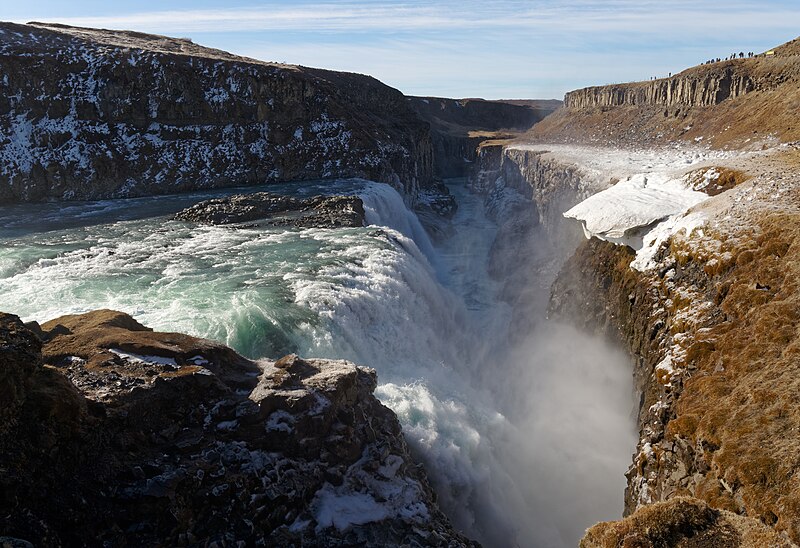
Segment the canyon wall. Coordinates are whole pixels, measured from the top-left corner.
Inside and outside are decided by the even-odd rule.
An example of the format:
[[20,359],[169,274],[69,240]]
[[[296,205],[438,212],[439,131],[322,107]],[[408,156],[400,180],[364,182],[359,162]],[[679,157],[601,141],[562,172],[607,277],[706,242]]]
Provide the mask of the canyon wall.
[[715,105],[729,98],[735,98],[770,84],[768,80],[757,80],[749,74],[735,70],[734,66],[729,65],[699,74],[692,73],[679,75],[665,79],[637,83],[591,87],[569,92],[565,95],[564,104],[566,108],[581,109],[595,107],[610,107],[630,105],[672,107],[677,106],[708,106]]
[[791,403],[796,385],[797,324],[795,271],[798,265],[797,194],[767,173],[710,199],[729,214],[717,219],[698,236],[676,235],[652,258],[657,267],[641,273],[630,266],[635,254],[630,248],[576,235],[559,215],[569,207],[614,181],[596,181],[596,175],[548,153],[545,147],[481,147],[482,169],[473,175],[472,185],[487,194],[487,203],[500,224],[497,249],[492,266],[514,308],[514,323],[529,331],[541,317],[534,308],[520,309],[518,296],[528,287],[549,284],[548,318],[570,323],[630,350],[636,391],[639,439],[626,475],[625,520],[596,525],[584,539],[582,547],[615,546],[624,539],[673,545],[683,538],[695,538],[700,546],[714,546],[724,532],[732,546],[791,546],[800,539],[796,465],[792,455],[800,420]]
[[484,141],[512,137],[528,129],[560,106],[560,101],[518,101],[514,102],[490,101],[479,99],[451,99],[431,97],[408,97],[409,103],[422,119],[430,123],[434,152],[434,170],[437,176],[444,178],[466,176],[468,169],[477,161],[477,148]]
[[502,298],[512,304],[513,326],[512,338],[519,340],[527,336],[542,318],[547,304],[545,299],[560,267],[583,239],[580,227],[564,218],[561,214],[598,189],[597,183],[584,176],[580,169],[552,158],[547,151],[484,142],[478,149],[477,160],[469,178],[469,184],[474,191],[485,195],[487,216],[498,224],[498,232],[490,253],[489,267],[491,276],[502,283]]
[[342,177],[363,177],[392,184],[414,205],[419,191],[431,185],[433,171],[433,152],[427,123],[419,119],[401,93],[367,76],[261,62],[194,45],[191,41],[122,31],[108,31],[39,24],[23,25],[1,23],[0,32],[0,203],[28,201],[144,196],[195,189],[264,184],[269,182]]
[[795,114],[800,96],[800,49],[796,40],[774,49],[774,55],[728,60],[695,66],[669,77],[646,81],[589,87],[565,94],[564,107],[534,126],[527,134],[528,139],[544,142],[574,142],[629,146],[663,145],[680,141],[701,141],[714,147],[737,148],[759,147],[776,141],[791,142],[800,139],[800,128]]
[[791,403],[796,386],[797,315],[790,311],[798,299],[793,276],[797,268],[796,209],[777,211],[774,204],[756,213],[744,225],[708,228],[700,243],[674,237],[658,254],[659,269],[643,273],[630,269],[631,251],[595,239],[584,244],[561,272],[553,288],[550,316],[567,318],[589,329],[620,338],[636,358],[635,376],[641,396],[639,412],[640,440],[627,476],[626,513],[636,515],[653,503],[669,501],[681,496],[693,496],[713,508],[751,517],[786,536],[795,543],[800,540],[796,462],[788,456],[796,448],[796,431],[800,421]]

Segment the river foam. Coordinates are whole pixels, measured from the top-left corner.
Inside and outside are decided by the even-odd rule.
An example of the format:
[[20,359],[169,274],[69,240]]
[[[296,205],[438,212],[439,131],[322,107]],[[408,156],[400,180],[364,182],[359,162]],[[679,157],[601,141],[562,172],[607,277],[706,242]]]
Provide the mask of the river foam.
[[[340,182],[337,191],[354,190],[363,197],[369,227],[340,229],[280,229],[265,227],[204,227],[151,216],[113,204],[70,206],[70,222],[55,217],[43,228],[13,226],[4,233],[0,257],[0,308],[40,321],[97,308],[124,310],[154,329],[185,332],[218,340],[253,358],[296,352],[311,357],[346,358],[378,369],[378,397],[398,414],[411,447],[426,465],[444,510],[459,528],[490,546],[573,546],[583,529],[594,521],[618,517],[622,508],[623,472],[635,439],[629,418],[630,376],[625,357],[563,326],[550,326],[512,347],[507,344],[511,313],[488,274],[488,259],[495,228],[484,216],[481,200],[455,185],[461,208],[446,232],[451,235],[434,247],[419,221],[392,187],[364,181]],[[162,198],[135,201],[145,210]],[[0,220],[11,217],[0,210]],[[630,441],[624,427],[630,423]]]

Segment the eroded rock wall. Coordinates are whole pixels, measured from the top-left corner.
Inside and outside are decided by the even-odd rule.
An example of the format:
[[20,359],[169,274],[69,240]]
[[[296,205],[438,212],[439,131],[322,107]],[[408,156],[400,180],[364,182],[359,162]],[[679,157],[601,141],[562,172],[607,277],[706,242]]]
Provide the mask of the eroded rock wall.
[[409,103],[422,119],[430,123],[434,154],[434,172],[439,177],[446,178],[467,176],[470,169],[476,162],[478,146],[485,141],[495,139],[512,137],[528,129],[553,111],[561,103],[557,101],[521,101],[514,103],[476,99],[454,99],[431,97],[408,97]]
[[[711,507],[746,516],[753,526],[768,525],[785,537],[778,545],[800,540],[796,465],[789,455],[798,442],[793,433],[800,423],[792,403],[797,388],[795,359],[798,318],[793,307],[797,297],[794,271],[798,268],[795,193],[760,210],[748,201],[733,201],[727,218],[715,220],[698,235],[676,235],[657,252],[655,269],[640,273],[629,267],[633,254],[625,248],[594,240],[584,243],[561,271],[553,287],[549,315],[575,322],[585,329],[613,337],[625,344],[636,359],[634,373],[641,398],[638,417],[640,437],[627,477],[626,514],[646,520],[651,505],[684,496],[698,498]],[[610,529],[628,528],[635,520],[613,524]],[[674,517],[663,513],[664,527]],[[760,546],[742,541],[742,546]]]
[[393,184],[413,205],[419,191],[432,181],[433,153],[427,124],[418,119],[401,93],[367,76],[260,62],[197,46],[190,41],[129,32],[1,23],[0,34],[0,203],[57,199],[90,199],[151,195],[195,189],[338,177],[361,177]]
[[591,87],[569,92],[565,95],[564,104],[566,108],[583,109],[595,107],[611,107],[627,105],[672,107],[679,106],[709,106],[716,105],[729,98],[735,98],[753,91],[766,84],[766,81],[756,79],[751,75],[737,70],[731,65],[714,71],[697,74],[686,74],[647,82]]
[[513,337],[525,338],[544,316],[549,288],[562,264],[583,239],[580,228],[562,217],[562,213],[583,199],[592,187],[577,167],[550,157],[546,150],[536,150],[496,144],[485,144],[478,149],[478,159],[468,182],[474,191],[484,194],[488,216],[498,224],[498,232],[490,252],[489,270],[491,275],[503,283],[502,298],[513,305]]

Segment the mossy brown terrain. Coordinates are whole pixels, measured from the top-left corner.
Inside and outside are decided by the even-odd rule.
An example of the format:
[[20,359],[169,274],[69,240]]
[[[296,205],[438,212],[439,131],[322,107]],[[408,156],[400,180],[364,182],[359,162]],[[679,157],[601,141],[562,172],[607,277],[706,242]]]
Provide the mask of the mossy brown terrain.
[[568,93],[565,99],[565,106],[532,128],[524,138],[530,140],[580,142],[621,145],[653,145],[683,141],[699,141],[717,148],[759,147],[772,138],[786,143],[800,140],[800,128],[796,114],[800,108],[800,53],[797,39],[775,49],[775,55],[729,60],[692,67],[670,77],[649,81],[586,88]]
[[[641,274],[628,266],[633,257],[631,250],[596,240],[587,241],[570,260],[555,283],[550,306],[552,315],[578,318],[584,327],[621,340],[637,358],[635,373],[641,397],[639,421],[644,435],[630,472],[626,508],[637,517],[648,508],[647,504],[680,496],[696,497],[713,507],[753,518],[800,542],[800,413],[796,404],[800,389],[800,281],[800,192],[792,186],[779,200],[768,199],[755,205],[720,194],[718,202],[728,204],[727,218],[708,223],[701,236],[678,234],[659,253],[661,269]],[[668,368],[661,365],[671,355]]]
[[793,544],[762,524],[723,510],[715,510],[700,500],[680,497],[667,502],[654,504],[621,521],[600,523],[589,529],[580,544],[580,548],[679,548],[724,548],[757,547],[789,548]]

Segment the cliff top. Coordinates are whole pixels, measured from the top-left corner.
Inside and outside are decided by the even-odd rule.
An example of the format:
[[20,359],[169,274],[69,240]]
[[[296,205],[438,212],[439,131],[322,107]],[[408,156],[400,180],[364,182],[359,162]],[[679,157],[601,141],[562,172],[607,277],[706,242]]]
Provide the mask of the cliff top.
[[666,82],[687,79],[701,80],[731,73],[739,75],[747,75],[755,79],[763,80],[765,85],[779,85],[789,81],[797,80],[800,75],[800,60],[796,58],[800,53],[800,37],[770,50],[773,54],[768,56],[765,52],[749,57],[722,60],[693,66],[671,76],[649,80],[589,87],[571,91],[566,94],[567,98],[575,94],[585,93],[586,91],[607,88],[620,88],[643,87],[651,85],[655,82]]
[[667,78],[584,88],[566,93],[564,107],[538,124],[525,136],[525,140],[552,142],[575,142],[623,145],[659,145],[681,140],[709,144],[714,148],[755,149],[781,142],[800,141],[800,127],[796,120],[797,105],[800,100],[800,37],[767,52],[754,56],[713,62],[691,67]]
[[295,66],[263,61],[235,55],[225,51],[198,45],[188,38],[177,38],[126,30],[117,30],[77,27],[54,23],[34,22],[23,24],[0,22],[0,33],[3,42],[12,43],[24,40],[31,44],[38,44],[45,47],[49,46],[51,40],[72,39],[118,48],[127,48],[164,54],[175,54],[227,61],[242,62],[265,65],[281,66],[287,68],[299,68]]

